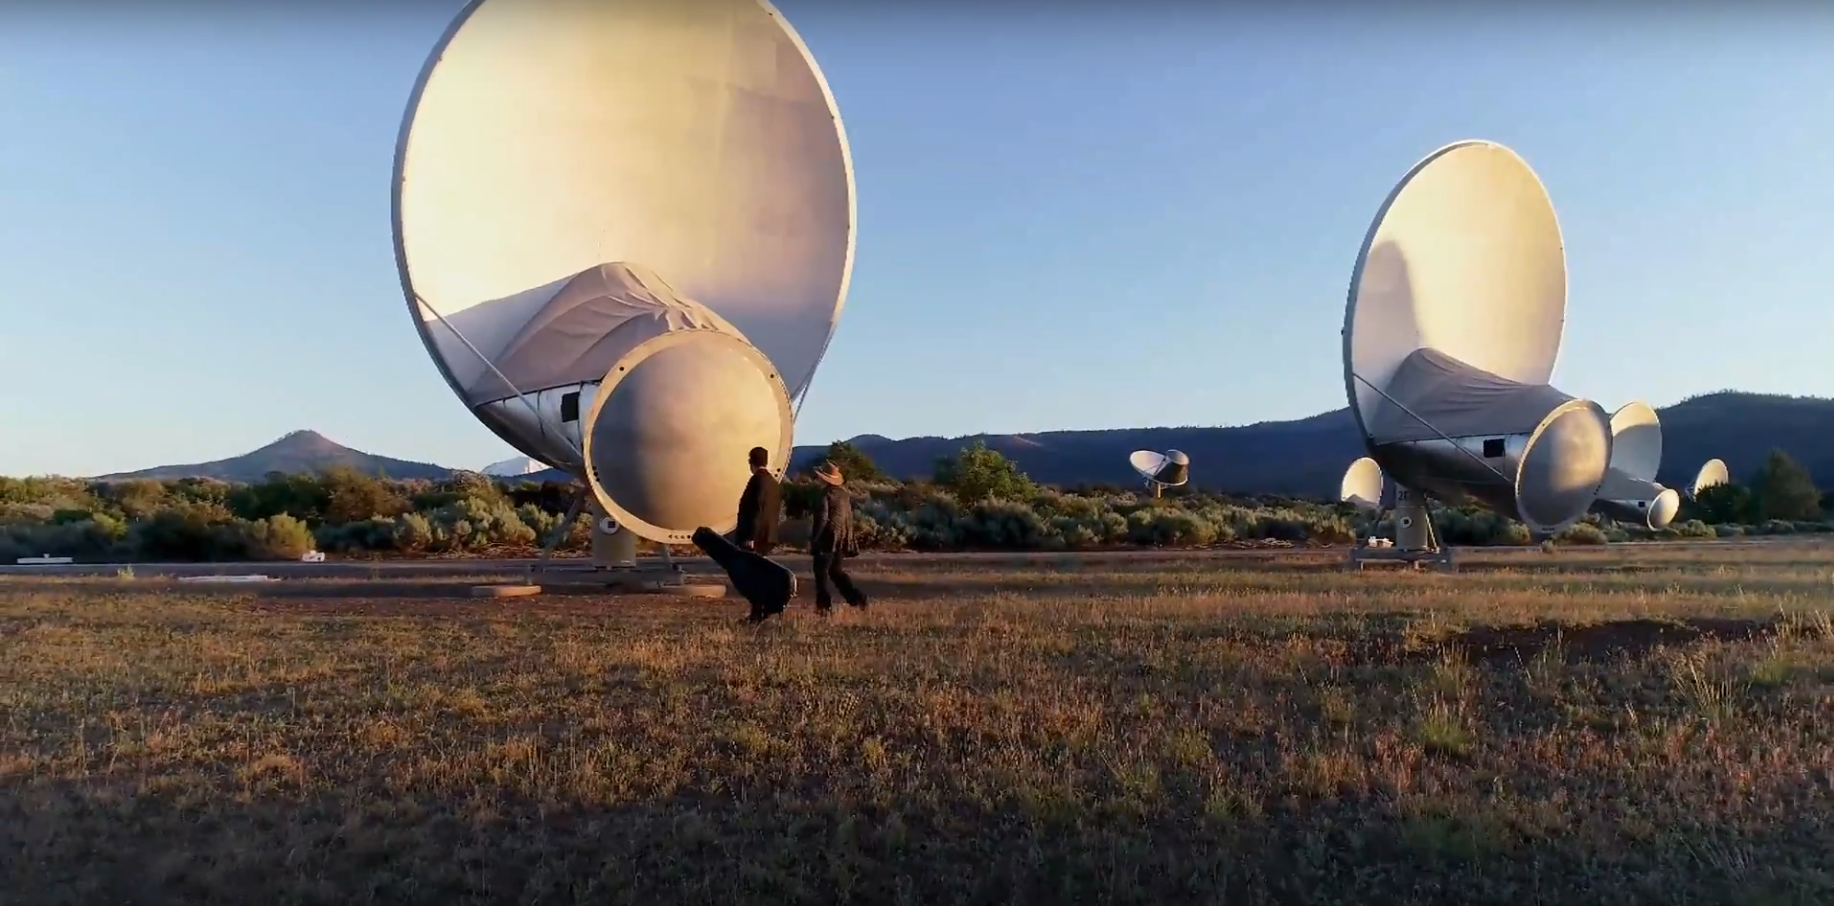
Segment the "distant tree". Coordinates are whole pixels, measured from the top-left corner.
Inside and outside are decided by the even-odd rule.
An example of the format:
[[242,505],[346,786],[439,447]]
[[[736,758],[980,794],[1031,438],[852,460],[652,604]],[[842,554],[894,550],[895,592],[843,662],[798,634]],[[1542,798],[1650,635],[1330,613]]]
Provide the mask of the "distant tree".
[[954,458],[939,458],[935,468],[935,484],[948,490],[964,503],[972,503],[990,499],[1021,501],[1028,500],[1036,494],[1037,486],[1017,465],[997,451],[987,448],[984,441],[977,441],[972,446],[962,449]]
[[887,477],[870,457],[852,444],[845,441],[834,441],[828,448],[825,459],[835,464],[847,480],[870,481],[884,481]]
[[168,505],[169,501],[165,484],[154,479],[134,479],[114,485],[111,489],[115,504],[128,518],[137,520],[151,517]]
[[506,495],[509,502],[516,507],[531,505],[551,515],[563,515],[578,495],[579,489],[570,482],[536,482],[524,480],[507,489]]
[[313,534],[303,522],[289,515],[281,514],[263,520],[247,522],[243,527],[243,537],[239,539],[246,548],[249,556],[255,559],[271,559],[292,560],[313,549],[315,545]]
[[1821,514],[1821,495],[1807,470],[1781,449],[1771,451],[1764,465],[1753,479],[1752,488],[1761,518],[1796,521],[1819,519]]
[[409,510],[409,502],[389,486],[348,466],[337,466],[326,470],[320,480],[328,497],[324,514],[326,519],[336,523],[360,522],[379,516],[396,516]]
[[1729,482],[1701,489],[1693,500],[1684,502],[1682,515],[1683,519],[1698,519],[1710,525],[1748,525],[1761,521],[1755,497],[1749,488],[1740,484]]
[[283,513],[311,523],[320,522],[330,499],[327,488],[317,477],[307,474],[290,474],[276,471],[268,473],[262,482],[231,488],[225,502],[232,513],[245,520],[263,520]]
[[472,499],[488,504],[508,503],[511,498],[505,488],[495,479],[477,472],[458,471],[441,480],[433,483],[414,495],[411,504],[415,509],[430,510],[449,505],[467,499]]

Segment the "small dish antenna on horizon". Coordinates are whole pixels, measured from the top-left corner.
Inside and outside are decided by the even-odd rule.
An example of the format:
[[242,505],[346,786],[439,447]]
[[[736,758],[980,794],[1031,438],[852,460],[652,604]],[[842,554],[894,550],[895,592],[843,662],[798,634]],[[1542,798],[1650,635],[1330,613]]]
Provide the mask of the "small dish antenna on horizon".
[[1189,472],[1189,458],[1184,452],[1173,449],[1163,453],[1146,450],[1134,451],[1129,457],[1130,464],[1145,481],[1154,498],[1159,498],[1164,488],[1182,486],[1188,482]]
[[[1613,448],[1609,419],[1599,404],[1564,393],[1549,384],[1561,342],[1567,296],[1567,273],[1562,237],[1553,205],[1537,175],[1514,151],[1495,142],[1459,141],[1434,151],[1408,171],[1384,201],[1366,235],[1353,270],[1342,332],[1342,362],[1347,400],[1370,457],[1395,485],[1397,545],[1384,559],[1452,565],[1433,536],[1425,500],[1430,497],[1452,504],[1475,502],[1526,524],[1534,536],[1549,537],[1584,517],[1605,479]],[[1358,565],[1368,554],[1359,549],[1351,557]]]
[[833,335],[847,294],[855,248],[855,186],[849,146],[832,93],[803,40],[768,0],[470,0],[431,52],[406,107],[393,163],[392,226],[400,280],[413,324],[443,378],[472,414],[519,452],[569,473],[588,487],[561,532],[589,500],[594,511],[594,564],[635,568],[635,542],[688,543],[695,528],[729,531],[750,472],[744,454],[763,446],[780,475],[791,452],[794,416]]

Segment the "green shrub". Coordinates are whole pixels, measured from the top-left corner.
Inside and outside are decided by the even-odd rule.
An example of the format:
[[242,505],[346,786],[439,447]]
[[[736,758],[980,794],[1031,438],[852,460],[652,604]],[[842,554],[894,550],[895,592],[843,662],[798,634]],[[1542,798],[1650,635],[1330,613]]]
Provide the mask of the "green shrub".
[[973,505],[968,511],[955,519],[956,543],[973,548],[1024,550],[1044,550],[1062,548],[1063,540],[1053,524],[1040,515],[1028,504],[1009,500],[987,499]]
[[249,556],[254,559],[296,560],[309,551],[315,549],[316,540],[306,524],[288,514],[282,513],[258,521],[238,521],[238,527],[242,530]]
[[955,457],[938,460],[935,470],[935,484],[952,491],[963,503],[974,503],[986,500],[1027,501],[1036,495],[1037,487],[1016,465],[998,452],[987,448],[984,442],[978,441],[971,446],[963,449]]
[[1181,509],[1153,507],[1136,510],[1128,519],[1128,540],[1138,544],[1160,546],[1201,546],[1213,543],[1218,535],[1216,526],[1199,515]]
[[[499,482],[471,472],[436,481],[394,481],[334,469],[324,475],[270,475],[258,482],[238,485],[208,480],[103,482],[56,478],[0,479],[0,561],[45,554],[91,560],[215,560],[293,558],[313,547],[347,556],[409,556],[455,554],[531,555],[559,531],[561,552],[582,552],[590,546],[593,519],[588,511],[562,529],[561,521],[578,488],[570,483]],[[1104,548],[1123,545],[1188,548],[1242,540],[1341,545],[1369,536],[1393,537],[1393,517],[1340,505],[1278,496],[1229,496],[1185,488],[1157,499],[1126,488],[1093,486],[1076,493],[1036,485],[1006,457],[979,444],[939,464],[935,481],[891,481],[854,467],[848,474],[862,546],[873,550],[1044,550]],[[1721,486],[1684,505],[1683,520],[1657,532],[1588,518],[1559,537],[1565,543],[1828,532],[1829,523],[1802,518],[1757,520],[1758,498],[1738,486]],[[1441,542],[1460,545],[1525,545],[1530,540],[1525,526],[1481,508],[1433,506],[1433,520]],[[786,548],[806,547],[808,516],[825,485],[799,476],[785,481],[780,539]],[[1752,521],[1706,519],[1718,511],[1750,513]],[[1774,502],[1787,482],[1763,485]]]
[[1602,545],[1607,544],[1609,540],[1605,531],[1595,524],[1588,522],[1580,522],[1569,527],[1556,535],[1555,539],[1559,544],[1576,545]]

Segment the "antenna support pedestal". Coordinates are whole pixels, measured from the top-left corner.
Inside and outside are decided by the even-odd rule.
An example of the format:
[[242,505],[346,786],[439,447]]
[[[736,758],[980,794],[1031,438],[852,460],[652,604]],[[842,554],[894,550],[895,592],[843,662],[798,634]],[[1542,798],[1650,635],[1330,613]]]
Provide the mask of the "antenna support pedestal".
[[1349,569],[1361,570],[1367,562],[1405,563],[1418,570],[1423,564],[1441,572],[1456,572],[1456,565],[1450,549],[1443,548],[1437,543],[1425,497],[1404,487],[1397,486],[1394,511],[1396,539],[1392,547],[1373,547],[1359,544],[1351,549],[1348,559]]
[[578,593],[643,594],[665,594],[704,598],[725,597],[726,585],[698,577],[690,577],[682,565],[674,563],[665,545],[659,557],[639,559],[637,552],[637,536],[608,516],[595,497],[588,493],[589,513],[592,519],[589,566],[562,566],[550,561],[538,567],[542,586],[551,590],[565,589]]
[[[594,522],[590,545],[590,557],[593,567],[600,570],[633,569],[637,567],[636,537],[634,533],[620,529],[594,500],[591,510]],[[607,527],[613,528],[609,533]]]

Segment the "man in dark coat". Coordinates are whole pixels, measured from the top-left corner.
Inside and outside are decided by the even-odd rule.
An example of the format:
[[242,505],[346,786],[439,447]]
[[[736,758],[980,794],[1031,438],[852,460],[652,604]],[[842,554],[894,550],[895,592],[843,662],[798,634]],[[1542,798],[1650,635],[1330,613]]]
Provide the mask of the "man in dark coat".
[[748,459],[752,474],[743,492],[738,505],[737,525],[732,538],[740,548],[767,556],[777,543],[779,517],[781,509],[781,490],[779,482],[768,470],[768,451],[760,446],[750,449]]
[[818,611],[825,614],[832,611],[831,582],[849,604],[857,608],[867,608],[867,598],[855,585],[842,566],[843,560],[857,551],[850,497],[842,485],[844,480],[840,470],[831,462],[823,462],[814,472],[816,478],[824,484],[823,493],[815,505],[811,526],[810,549],[816,587],[816,606]]

